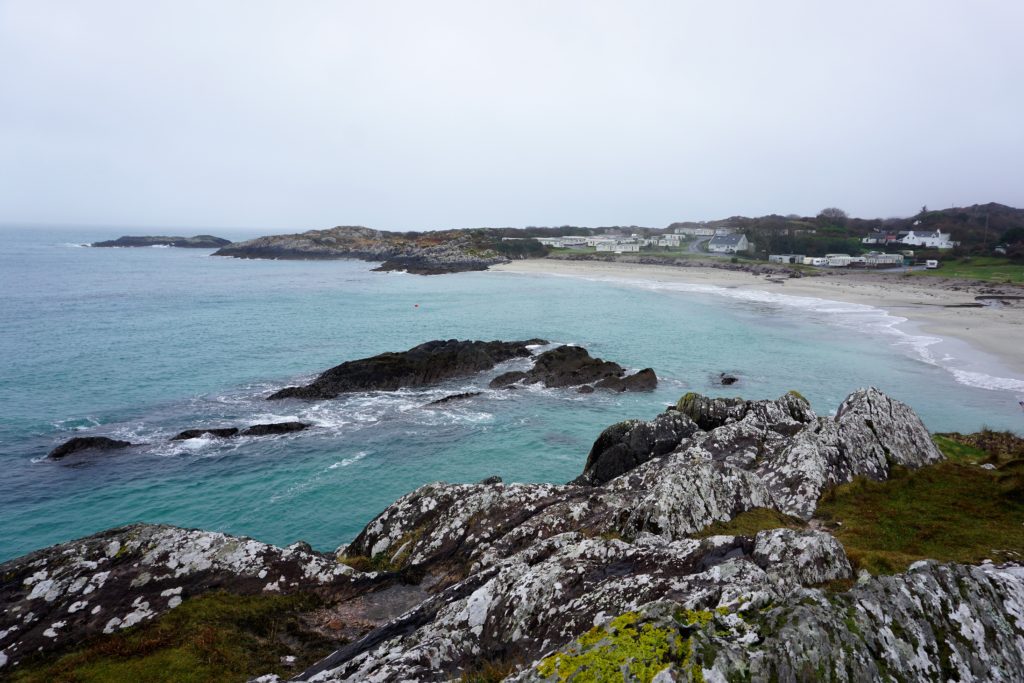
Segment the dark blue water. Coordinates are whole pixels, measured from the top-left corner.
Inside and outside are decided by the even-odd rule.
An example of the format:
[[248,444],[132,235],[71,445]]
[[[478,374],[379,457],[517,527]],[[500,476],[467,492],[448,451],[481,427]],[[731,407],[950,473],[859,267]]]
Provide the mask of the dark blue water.
[[[567,278],[486,272],[430,277],[373,273],[365,262],[247,261],[212,257],[209,250],[80,248],[74,244],[118,236],[125,230],[7,229],[0,252],[0,477],[0,560],[54,543],[135,521],[162,522],[248,535],[281,545],[301,538],[324,550],[346,541],[391,501],[427,481],[474,481],[497,473],[508,481],[565,481],[579,474],[590,445],[602,428],[627,417],[651,417],[687,390],[764,399],[796,388],[826,415],[853,389],[872,384],[912,404],[934,430],[1021,427],[1013,392],[961,385],[945,367],[920,359],[918,337],[894,333],[884,313],[818,305],[811,317],[806,304],[649,286],[638,282],[592,282]],[[636,369],[653,366],[663,380],[654,394],[582,396],[565,390],[486,391],[486,383],[496,372],[426,390],[363,394],[322,402],[265,402],[266,394],[348,359],[407,348],[433,338],[522,339],[540,336],[555,342],[584,344],[592,353]],[[240,425],[289,419],[313,422],[315,429],[280,437],[167,443],[168,437],[187,427]],[[145,446],[106,455],[52,462],[42,456],[71,435],[117,436]],[[422,405],[450,393],[484,390],[484,396],[431,409]],[[739,388],[715,387],[714,379],[723,369],[743,377]]]

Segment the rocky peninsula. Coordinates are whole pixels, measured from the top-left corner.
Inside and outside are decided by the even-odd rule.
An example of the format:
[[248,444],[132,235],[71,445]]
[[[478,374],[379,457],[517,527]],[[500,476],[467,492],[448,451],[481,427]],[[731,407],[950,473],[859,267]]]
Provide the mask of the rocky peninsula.
[[[957,447],[939,451],[954,442],[930,435],[911,408],[870,387],[847,396],[832,417],[819,417],[796,391],[773,400],[714,399],[691,393],[652,420],[631,420],[611,426],[598,437],[577,479],[569,484],[507,484],[494,477],[476,484],[429,483],[393,503],[336,553],[320,553],[299,542],[285,549],[218,533],[149,525],[132,525],[40,551],[0,565],[0,670],[20,681],[46,680],[95,667],[138,677],[173,660],[185,673],[210,680],[390,681],[395,680],[550,681],[589,680],[723,681],[1018,680],[1024,672],[1024,570],[1018,563],[1022,546],[1020,444],[1003,439],[992,457],[965,444],[986,444],[957,435]],[[910,527],[903,541],[876,531],[892,520],[899,528]],[[977,528],[982,514],[991,535],[968,542],[960,536]]]
[[309,231],[299,234],[266,236],[221,247],[214,255],[254,259],[357,259],[382,263],[376,270],[405,272],[427,275],[479,270],[485,270],[492,265],[509,261],[495,249],[494,240],[478,231],[456,230],[418,233],[414,232],[403,233],[375,230],[360,226],[339,226],[331,229]]
[[216,249],[232,243],[230,240],[210,235],[197,235],[192,237],[172,236],[123,236],[117,239],[92,243],[88,246],[104,248],[139,247],[166,247]]

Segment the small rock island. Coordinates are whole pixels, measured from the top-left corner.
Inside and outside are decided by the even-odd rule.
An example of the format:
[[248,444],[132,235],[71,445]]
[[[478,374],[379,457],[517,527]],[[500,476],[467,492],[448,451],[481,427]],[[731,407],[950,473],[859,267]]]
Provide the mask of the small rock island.
[[197,235],[192,237],[172,236],[123,236],[117,239],[91,243],[90,247],[109,248],[142,247],[166,247],[189,248],[216,249],[232,243],[230,240],[210,235]]

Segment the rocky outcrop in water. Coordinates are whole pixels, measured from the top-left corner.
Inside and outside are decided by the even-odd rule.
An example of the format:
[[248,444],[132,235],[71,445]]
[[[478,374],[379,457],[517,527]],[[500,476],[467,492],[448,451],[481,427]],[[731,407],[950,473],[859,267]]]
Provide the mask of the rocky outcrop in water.
[[192,237],[172,236],[123,236],[117,239],[92,243],[91,247],[141,247],[164,246],[183,248],[211,248],[215,249],[231,244],[230,240],[209,235],[197,235]]
[[75,437],[54,448],[47,456],[51,459],[61,459],[71,454],[90,450],[103,451],[123,449],[131,446],[131,442],[99,436],[91,437]]
[[528,371],[511,371],[497,376],[490,383],[491,388],[503,388],[519,383],[533,384],[540,383],[549,388],[574,387],[584,387],[606,389],[614,391],[650,391],[657,387],[657,379],[653,370],[648,368],[627,376],[623,367],[613,362],[590,356],[587,350],[581,347],[565,345],[544,352],[537,357],[534,367]]
[[330,229],[309,231],[299,234],[267,236],[231,244],[217,251],[215,255],[242,258],[273,259],[335,259],[348,258],[385,262],[376,270],[403,270],[417,274],[438,274],[487,269],[491,265],[507,262],[506,258],[479,241],[475,233],[467,231],[451,231],[423,233],[402,233],[374,230],[359,226],[341,226]]
[[525,358],[531,355],[530,346],[547,343],[542,340],[534,339],[526,341],[507,342],[497,341],[485,342],[481,341],[439,340],[425,343],[403,352],[390,352],[367,358],[345,362],[324,372],[310,384],[302,387],[288,387],[268,396],[270,400],[289,398],[314,399],[329,399],[348,392],[379,390],[392,391],[402,388],[424,386],[455,378],[464,377],[493,368],[496,364],[516,358]]
[[227,438],[235,436],[240,432],[239,428],[232,427],[230,428],[200,428],[184,430],[170,439],[172,441],[193,439],[208,436],[219,438]]
[[[472,680],[490,667],[517,681],[562,681],[603,672],[626,680],[709,681],[1018,680],[1024,668],[1024,568],[918,562],[902,575],[857,577],[843,545],[812,519],[823,492],[855,477],[883,480],[896,468],[917,469],[941,460],[922,423],[908,407],[871,388],[850,394],[833,417],[821,417],[795,392],[767,402],[688,396],[653,420],[620,422],[601,433],[576,484],[505,484],[495,477],[476,484],[428,484],[397,500],[338,552],[340,563],[299,545],[282,550],[245,539],[162,527],[130,527],[30,555],[1,566],[0,652],[8,663],[37,648],[53,652],[73,639],[147,620],[172,607],[172,597],[198,594],[212,584],[262,591],[318,589],[331,603],[316,617],[336,630],[339,648],[295,679],[317,681]],[[706,535],[707,526],[762,507],[812,522],[796,528],[767,528],[745,535]]]

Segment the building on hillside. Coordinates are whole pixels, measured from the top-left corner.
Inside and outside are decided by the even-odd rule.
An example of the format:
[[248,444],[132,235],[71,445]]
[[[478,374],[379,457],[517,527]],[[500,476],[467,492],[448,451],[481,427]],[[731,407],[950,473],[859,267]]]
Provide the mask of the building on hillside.
[[886,245],[898,242],[900,236],[895,232],[883,232],[877,231],[869,234],[860,241],[864,244],[879,245]]
[[853,260],[851,256],[846,254],[825,254],[826,265],[830,267],[848,267]]
[[737,228],[731,227],[726,226],[714,229],[714,236],[720,236],[731,235],[737,232]]
[[679,228],[674,228],[674,234],[701,237],[709,237],[714,235],[715,233],[714,229],[702,227],[683,227]]
[[768,260],[773,263],[788,264],[803,264],[804,262],[805,256],[801,255],[785,254],[779,255],[769,255]]
[[731,253],[744,252],[749,249],[749,243],[745,235],[741,234],[729,234],[727,235],[715,235],[708,243],[708,251],[715,253]]
[[899,242],[906,245],[910,245],[942,249],[949,249],[958,246],[956,242],[951,241],[951,234],[937,231],[926,231],[920,232],[912,230],[911,231],[901,232]]
[[683,234],[665,234],[660,236],[657,242],[657,246],[670,247],[679,247],[681,244],[685,235]]

